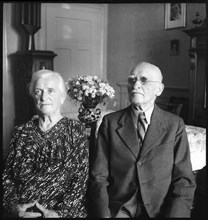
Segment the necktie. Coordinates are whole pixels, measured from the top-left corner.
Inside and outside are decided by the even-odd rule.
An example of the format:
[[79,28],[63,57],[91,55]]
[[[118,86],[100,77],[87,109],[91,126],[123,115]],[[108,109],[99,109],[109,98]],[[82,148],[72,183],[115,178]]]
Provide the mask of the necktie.
[[138,135],[141,141],[142,142],[144,138],[145,134],[145,126],[146,120],[145,115],[143,111],[140,111],[138,115],[137,130]]

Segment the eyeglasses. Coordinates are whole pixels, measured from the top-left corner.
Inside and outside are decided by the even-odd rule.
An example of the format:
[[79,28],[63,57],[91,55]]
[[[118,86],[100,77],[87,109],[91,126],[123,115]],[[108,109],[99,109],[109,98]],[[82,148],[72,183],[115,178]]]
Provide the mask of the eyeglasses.
[[147,80],[149,79],[145,77],[140,77],[138,78],[134,76],[129,76],[128,79],[128,83],[130,84],[134,84],[138,81],[141,81],[139,82],[143,85],[146,85],[150,82],[162,83],[158,81]]

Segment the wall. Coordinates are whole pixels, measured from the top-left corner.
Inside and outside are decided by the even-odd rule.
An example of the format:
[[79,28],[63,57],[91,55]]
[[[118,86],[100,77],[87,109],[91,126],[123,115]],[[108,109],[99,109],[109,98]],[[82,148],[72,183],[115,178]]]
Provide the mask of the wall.
[[14,99],[13,82],[11,74],[11,70],[9,62],[8,55],[12,53],[17,50],[18,37],[16,33],[11,24],[12,17],[11,16],[12,5],[10,4],[4,4],[3,7],[3,61],[3,150],[4,154],[6,154],[8,146],[9,141],[11,137],[12,129],[13,131],[14,119],[15,115],[14,114]]
[[[111,102],[110,108],[120,109],[121,105],[121,101],[119,95],[120,89],[117,83],[121,84],[122,94],[126,89],[125,85],[126,79],[131,69],[137,62],[144,61],[150,62],[159,66],[163,74],[166,88],[162,94],[167,95],[174,94],[176,90],[178,94],[181,93],[183,97],[188,97],[189,77],[189,57],[188,52],[190,44],[190,38],[181,30],[193,28],[192,20],[195,19],[195,14],[198,10],[202,18],[205,19],[205,3],[187,3],[187,19],[186,28],[164,30],[164,21],[165,3],[137,3],[135,4],[109,4],[108,17],[109,21],[108,28],[108,36],[107,69],[108,79],[114,86],[117,92],[117,96],[115,99],[117,106],[113,107]],[[180,43],[180,52],[178,56],[170,56],[170,40],[174,39],[179,39]]]
[[[8,151],[9,142],[10,142],[12,134],[14,127],[15,114],[14,99],[14,94],[13,77],[11,71],[10,59],[10,55],[16,52],[24,47],[22,35],[22,30],[17,26],[16,7],[15,3],[4,3],[3,6],[3,62],[3,118],[3,156],[5,157]],[[41,49],[39,48],[38,33],[35,37],[36,43],[37,41],[36,49]]]
[[[189,85],[189,59],[188,55],[189,43],[189,37],[179,29],[173,30],[164,30],[164,3],[139,3],[137,4],[109,4],[108,17],[108,33],[107,66],[107,77],[110,83],[113,85],[117,92],[116,98],[107,105],[108,109],[118,109],[120,104],[119,95],[119,88],[117,84],[120,82],[125,82],[129,72],[132,67],[137,61],[144,60],[157,64],[161,69],[164,75],[166,86],[181,87],[183,91],[187,89]],[[14,103],[13,84],[10,65],[9,55],[16,52],[20,49],[22,40],[20,37],[19,32],[14,26],[16,18],[15,16],[14,3],[4,3],[3,6],[3,151],[6,156],[9,143],[14,126]],[[192,21],[195,16],[196,11],[200,12],[202,18],[205,18],[205,4],[191,3],[187,3],[187,29],[193,27]],[[180,40],[181,52],[178,57],[173,57],[169,56],[169,41],[176,38]],[[36,41],[36,49],[45,49],[39,37],[41,30],[35,35]]]

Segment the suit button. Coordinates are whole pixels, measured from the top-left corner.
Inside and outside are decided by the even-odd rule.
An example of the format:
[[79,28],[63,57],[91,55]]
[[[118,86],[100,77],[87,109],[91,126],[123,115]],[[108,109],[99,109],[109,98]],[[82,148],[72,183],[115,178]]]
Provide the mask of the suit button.
[[137,186],[136,182],[132,181],[131,183],[130,181],[130,187],[134,188],[138,187]]
[[133,182],[133,186],[136,187],[137,187],[137,186],[136,182]]
[[139,167],[140,165],[141,167],[142,163],[140,161],[137,163]]

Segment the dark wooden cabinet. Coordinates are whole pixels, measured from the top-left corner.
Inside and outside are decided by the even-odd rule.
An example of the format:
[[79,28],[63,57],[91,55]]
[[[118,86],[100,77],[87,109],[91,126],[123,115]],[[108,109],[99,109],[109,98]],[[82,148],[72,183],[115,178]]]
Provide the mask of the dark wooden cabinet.
[[53,60],[56,55],[54,52],[50,51],[43,51],[35,50],[31,51],[27,50],[29,51],[19,51],[14,54],[11,55],[12,69],[14,84],[15,108],[15,125],[23,123],[30,119],[35,113],[35,109],[34,105],[33,100],[29,94],[29,92],[28,85],[31,79],[32,73],[41,69],[48,69],[53,70]]
[[206,33],[206,29],[204,26],[200,26],[192,29],[186,30],[183,31],[190,36],[190,47],[189,51],[190,61],[190,71],[189,104],[189,108],[188,123],[191,125],[199,126],[204,127],[206,126],[206,104],[207,106],[206,99],[206,40],[207,38]]
[[196,182],[197,187],[196,188],[195,193],[192,210],[191,214],[191,218],[202,219],[207,219],[208,213],[207,205],[208,203],[208,197],[207,186],[207,171],[206,166],[200,170],[196,171],[194,174]]

